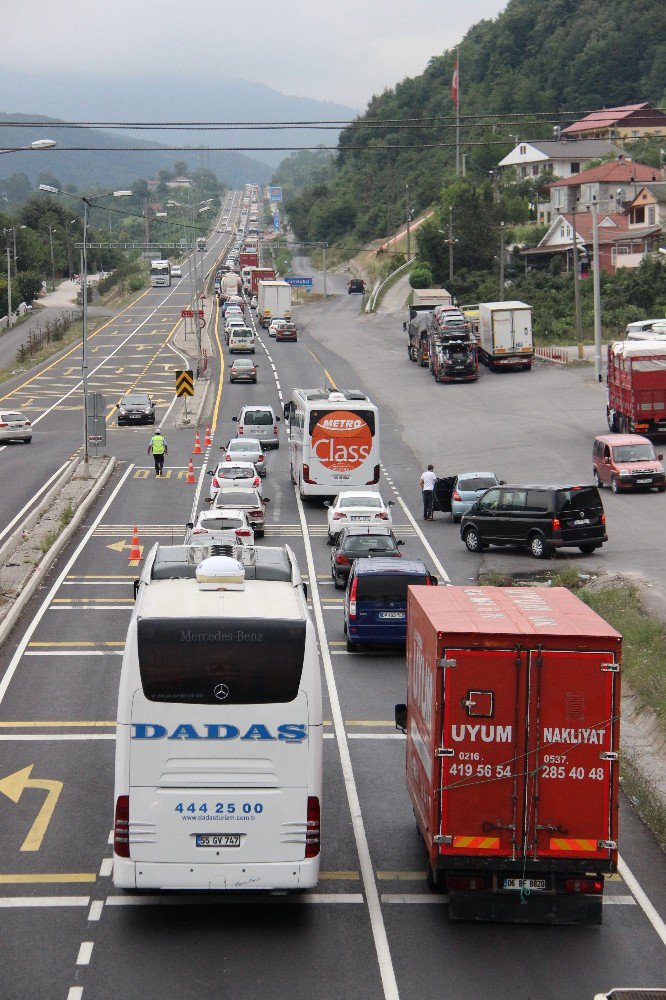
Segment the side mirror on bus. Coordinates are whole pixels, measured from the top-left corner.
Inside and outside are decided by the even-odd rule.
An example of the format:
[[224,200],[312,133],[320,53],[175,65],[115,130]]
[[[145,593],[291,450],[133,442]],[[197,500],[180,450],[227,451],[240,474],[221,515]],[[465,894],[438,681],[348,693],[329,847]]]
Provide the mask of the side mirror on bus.
[[395,704],[395,723],[396,729],[402,732],[403,734],[406,733],[407,719],[407,708],[406,704]]

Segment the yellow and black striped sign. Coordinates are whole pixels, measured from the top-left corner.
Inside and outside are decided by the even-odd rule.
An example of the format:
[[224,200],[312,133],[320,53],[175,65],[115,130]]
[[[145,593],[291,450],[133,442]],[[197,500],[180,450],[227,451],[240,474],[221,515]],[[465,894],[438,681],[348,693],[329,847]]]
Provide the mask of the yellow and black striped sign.
[[176,370],[176,395],[179,397],[194,395],[193,378],[193,370]]

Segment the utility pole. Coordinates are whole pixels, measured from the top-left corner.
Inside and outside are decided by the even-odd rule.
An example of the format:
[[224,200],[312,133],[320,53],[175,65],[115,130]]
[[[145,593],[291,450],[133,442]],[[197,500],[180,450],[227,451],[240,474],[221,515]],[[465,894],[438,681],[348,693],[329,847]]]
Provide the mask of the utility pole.
[[500,242],[499,265],[499,282],[500,286],[499,291],[499,301],[504,301],[505,297],[505,226],[504,222],[500,222]]
[[327,248],[327,243],[323,247],[323,290],[324,298],[328,297],[327,296],[327,256],[326,252]]
[[410,226],[411,213],[409,199],[409,186],[407,182],[405,185],[406,195],[406,215],[407,219],[406,238],[406,252],[407,260],[411,260],[411,249]]
[[49,224],[50,250],[52,273],[52,291],[55,291],[55,266],[54,259],[53,238],[52,240],[53,232],[52,228]]
[[572,216],[573,279],[574,284],[575,322],[577,343],[578,345],[578,357],[581,362],[584,358],[582,319],[580,291],[580,277],[577,241],[576,216],[576,209],[574,205]]
[[8,331],[11,327],[12,306],[11,303],[11,263],[10,248],[8,243],[7,248],[7,289],[8,303],[7,326]]
[[454,273],[453,256],[453,206],[449,206],[449,237],[448,241],[449,245],[449,280],[452,281]]
[[592,201],[593,231],[593,256],[594,260],[593,281],[594,321],[595,359],[595,378],[598,382],[602,382],[601,361],[601,316],[600,283],[599,241],[598,220],[598,200],[593,194]]

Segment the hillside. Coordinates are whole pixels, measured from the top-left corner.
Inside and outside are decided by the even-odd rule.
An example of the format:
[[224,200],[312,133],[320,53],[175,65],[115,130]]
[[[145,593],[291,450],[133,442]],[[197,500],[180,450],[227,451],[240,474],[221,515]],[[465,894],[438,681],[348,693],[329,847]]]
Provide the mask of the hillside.
[[[3,154],[0,160],[0,180],[14,174],[25,174],[34,186],[41,174],[48,172],[64,185],[73,184],[79,191],[94,186],[127,187],[136,177],[153,178],[160,169],[172,169],[176,160],[185,160],[190,170],[206,168],[231,187],[241,185],[247,181],[266,182],[270,179],[270,167],[239,153],[194,152],[190,153],[160,151],[160,144],[148,139],[148,134],[142,139],[133,139],[116,132],[105,132],[95,129],[65,129],[53,127],[63,120],[37,115],[0,113],[0,148],[22,147],[39,138],[53,138],[59,146],[49,151]],[[3,126],[6,121],[44,122],[43,127]],[[154,146],[155,152],[131,152],[138,147]],[[64,150],[68,147],[95,149],[95,153]],[[111,151],[100,147],[114,147]]]
[[[523,139],[551,137],[553,124],[565,124],[598,107],[648,99],[654,106],[666,105],[666,4],[658,0],[521,0],[512,0],[495,20],[483,20],[471,28],[459,46],[461,90],[462,142],[469,177],[480,179],[513,147],[515,135]],[[335,179],[316,188],[316,202],[309,191],[294,202],[290,215],[301,239],[337,239],[349,232],[363,238],[382,237],[406,219],[406,182],[409,186],[410,207],[418,211],[437,199],[444,176],[454,166],[454,110],[450,94],[454,52],[433,56],[422,75],[405,80],[371,100],[365,113],[340,134],[340,146],[361,147],[350,150],[339,149]],[[520,114],[547,113],[542,124],[527,124]],[[379,122],[397,122],[400,126],[377,127]],[[438,123],[422,121],[437,116]],[[423,144],[444,144],[424,149]]]

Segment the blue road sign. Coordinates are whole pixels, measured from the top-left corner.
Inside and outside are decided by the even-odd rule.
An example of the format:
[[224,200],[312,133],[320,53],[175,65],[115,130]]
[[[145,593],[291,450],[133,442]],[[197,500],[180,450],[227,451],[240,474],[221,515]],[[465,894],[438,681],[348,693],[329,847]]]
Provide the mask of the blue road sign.
[[268,188],[269,202],[282,202],[282,190],[281,186],[272,186]]
[[283,280],[292,286],[299,287],[312,288],[313,284],[313,277],[286,276]]

